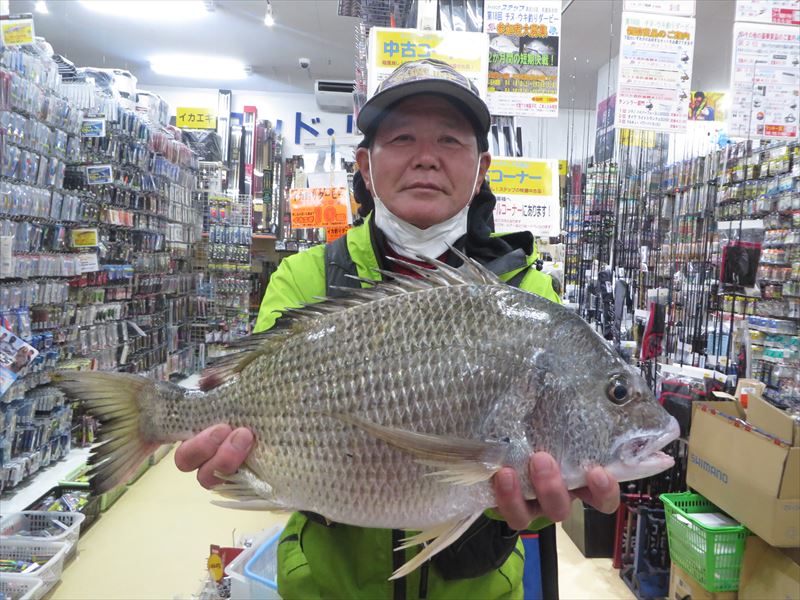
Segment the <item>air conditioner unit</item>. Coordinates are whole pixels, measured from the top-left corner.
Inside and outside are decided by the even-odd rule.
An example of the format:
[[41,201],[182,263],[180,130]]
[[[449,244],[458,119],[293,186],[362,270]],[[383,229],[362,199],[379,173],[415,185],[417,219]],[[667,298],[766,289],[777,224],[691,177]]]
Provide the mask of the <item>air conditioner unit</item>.
[[343,113],[352,113],[354,108],[353,99],[353,92],[355,84],[353,81],[343,81],[315,80],[315,96],[317,104],[320,109],[328,112]]

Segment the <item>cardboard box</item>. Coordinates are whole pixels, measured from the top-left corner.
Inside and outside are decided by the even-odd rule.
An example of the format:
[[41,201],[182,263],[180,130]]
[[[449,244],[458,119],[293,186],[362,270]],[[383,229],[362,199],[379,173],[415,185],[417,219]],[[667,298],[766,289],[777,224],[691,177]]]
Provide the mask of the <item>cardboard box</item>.
[[759,396],[749,399],[747,411],[747,420],[750,424],[762,429],[794,446],[800,446],[800,422],[793,419],[784,411],[776,407]]
[[667,600],[737,600],[738,596],[737,592],[733,591],[729,592],[710,592],[703,588],[701,584],[680,567],[673,562],[671,569],[669,592]]
[[800,599],[800,551],[794,550],[782,550],[772,547],[754,535],[747,539],[740,580],[739,599],[744,600],[795,600]]
[[689,446],[687,484],[773,546],[784,547],[800,547],[800,448],[787,446],[757,432],[741,419],[741,408],[736,402],[695,402]]

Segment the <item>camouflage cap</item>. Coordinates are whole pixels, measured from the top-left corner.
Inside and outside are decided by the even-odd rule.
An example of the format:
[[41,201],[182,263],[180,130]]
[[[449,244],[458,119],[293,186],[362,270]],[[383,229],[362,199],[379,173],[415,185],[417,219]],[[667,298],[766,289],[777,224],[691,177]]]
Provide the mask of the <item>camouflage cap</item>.
[[358,114],[357,123],[358,129],[367,136],[371,135],[391,105],[410,96],[420,94],[433,94],[442,95],[456,101],[473,123],[477,133],[483,134],[483,144],[490,128],[490,114],[487,106],[480,96],[477,88],[470,80],[447,63],[433,59],[423,59],[404,63],[396,68],[387,78],[380,83],[375,93],[364,105]]

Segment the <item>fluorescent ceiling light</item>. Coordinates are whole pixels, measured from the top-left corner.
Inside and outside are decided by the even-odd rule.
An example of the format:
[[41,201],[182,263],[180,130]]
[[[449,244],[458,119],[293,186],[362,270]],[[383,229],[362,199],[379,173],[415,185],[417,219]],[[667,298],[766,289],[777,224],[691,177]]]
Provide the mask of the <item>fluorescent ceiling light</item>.
[[49,10],[45,0],[37,0],[34,7],[35,12],[42,14],[49,14]]
[[192,55],[161,55],[150,57],[150,67],[157,74],[174,77],[198,79],[245,79],[249,74],[249,69],[240,61],[233,59],[214,57],[207,57]]
[[112,16],[134,19],[160,21],[194,20],[209,15],[208,3],[203,0],[80,0],[81,4],[87,9]]

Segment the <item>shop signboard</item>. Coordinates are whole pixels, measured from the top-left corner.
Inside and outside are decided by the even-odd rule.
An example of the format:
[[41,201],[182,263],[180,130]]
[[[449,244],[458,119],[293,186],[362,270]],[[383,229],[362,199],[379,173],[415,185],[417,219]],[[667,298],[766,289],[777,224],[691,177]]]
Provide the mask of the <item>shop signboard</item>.
[[217,124],[217,120],[215,115],[211,109],[203,108],[178,107],[176,110],[176,127],[190,129],[205,129],[216,130]]
[[779,25],[800,25],[800,0],[736,0],[736,6],[735,21],[755,22]]
[[289,190],[289,200],[291,212],[291,228],[296,229],[330,227],[343,227],[348,225],[348,212],[349,194],[346,187],[317,187],[315,188],[294,188]]
[[623,11],[654,13],[664,15],[687,16],[691,17],[695,16],[696,0],[624,0]]
[[729,122],[729,133],[730,137],[798,139],[798,122],[800,115],[800,28],[791,26],[764,25],[745,23],[735,23],[733,33],[733,58],[730,89],[732,95]]
[[693,18],[624,12],[622,20],[622,34],[619,65],[615,121],[615,127],[675,133],[686,132],[693,59],[693,50],[695,35],[695,22]]
[[372,97],[378,85],[382,81],[399,66],[407,62],[428,58],[440,60],[448,63],[474,83],[484,99],[487,85],[488,55],[488,38],[486,33],[446,31],[426,31],[410,29],[372,27],[369,34],[368,95]]
[[486,0],[484,17],[485,29],[489,36],[487,104],[492,115],[547,117],[558,117],[559,65],[562,2],[558,0],[518,0],[514,1],[496,0]]
[[494,158],[485,177],[497,198],[497,202],[494,212],[495,228],[497,232],[508,232],[526,230],[539,237],[554,237],[560,234],[559,181],[559,165],[557,159],[500,158]]

